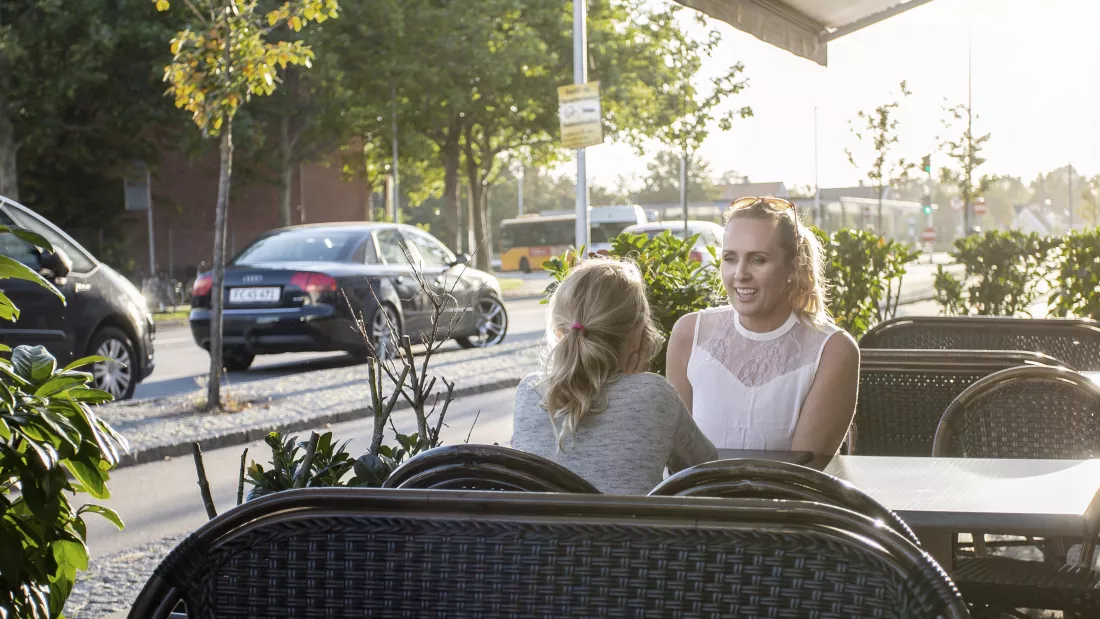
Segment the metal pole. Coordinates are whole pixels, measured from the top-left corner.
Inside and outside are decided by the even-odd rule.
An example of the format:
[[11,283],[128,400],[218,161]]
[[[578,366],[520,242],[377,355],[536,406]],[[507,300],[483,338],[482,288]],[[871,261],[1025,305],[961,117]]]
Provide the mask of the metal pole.
[[149,168],[146,166],[146,182],[148,215],[147,219],[148,225],[149,259],[149,263],[150,277],[155,278],[157,274],[155,258],[155,241],[153,211],[153,204],[151,198],[151,174]]
[[688,208],[687,173],[687,153],[682,153],[680,160],[679,176],[680,182],[680,200],[682,212],[684,229],[684,239],[690,238],[690,234],[688,222],[689,217]]
[[392,144],[393,156],[393,191],[394,223],[400,223],[399,181],[398,162],[399,151],[398,144],[398,130],[396,114],[397,110],[396,88],[395,83],[391,83],[392,114],[391,118],[393,138]]
[[815,225],[823,229],[825,228],[824,222],[824,218],[821,212],[820,197],[820,192],[818,174],[818,129],[817,108],[815,105],[814,112],[814,184],[815,188],[814,201],[814,209]]
[[518,216],[524,216],[524,187],[525,175],[522,166],[518,178]]
[[[967,134],[967,154],[965,163],[967,167],[966,180],[969,186],[971,182],[972,163],[973,157],[972,134],[972,121],[973,117],[972,106],[972,19],[968,24],[968,73]],[[971,227],[971,198],[969,194],[971,189],[968,185],[966,198],[963,207],[963,219],[964,225],[963,236],[969,236]]]
[[[577,149],[576,197],[575,202],[576,213],[575,234],[575,245],[578,249],[587,246],[589,237],[588,204],[588,191],[586,175],[586,169],[585,148]],[[574,12],[574,30],[573,34],[574,54],[574,78],[575,84],[587,84],[587,42],[586,19],[586,0],[573,0]]]

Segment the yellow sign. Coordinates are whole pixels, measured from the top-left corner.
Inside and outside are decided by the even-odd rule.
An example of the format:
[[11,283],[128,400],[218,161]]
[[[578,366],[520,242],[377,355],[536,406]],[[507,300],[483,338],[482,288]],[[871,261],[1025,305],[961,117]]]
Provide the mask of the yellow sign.
[[578,149],[603,143],[602,122],[599,88],[599,81],[558,87],[561,134],[563,146],[568,149]]

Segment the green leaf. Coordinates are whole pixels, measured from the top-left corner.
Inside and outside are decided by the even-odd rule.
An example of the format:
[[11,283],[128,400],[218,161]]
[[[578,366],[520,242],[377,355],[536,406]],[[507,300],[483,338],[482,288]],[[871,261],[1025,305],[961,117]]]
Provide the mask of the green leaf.
[[71,389],[66,393],[66,397],[72,400],[89,404],[100,404],[113,401],[114,397],[110,393],[97,389],[80,387]]
[[[19,310],[13,302],[0,290],[0,318],[13,322],[17,320],[20,314]],[[10,348],[6,349],[10,351]]]
[[13,227],[8,230],[11,234],[39,248],[52,252],[54,251],[52,244],[46,238],[39,234],[23,228],[17,228]]
[[110,499],[110,495],[106,485],[107,476],[96,467],[89,464],[83,460],[75,459],[64,460],[63,464],[94,498],[102,500]]
[[96,355],[91,356],[87,356],[72,362],[65,367],[63,371],[69,371],[77,369],[90,364],[111,361],[104,357]]
[[119,515],[112,509],[97,505],[87,504],[78,509],[78,515],[87,512],[97,513],[115,525],[120,531],[124,529],[124,524]]
[[56,368],[56,360],[44,346],[18,346],[13,350],[11,359],[14,370],[20,377],[33,384],[39,385],[50,379]]
[[46,398],[65,391],[77,386],[85,385],[88,380],[88,376],[71,376],[59,375],[45,383],[34,392],[35,397]]
[[36,283],[50,291],[64,304],[65,302],[65,297],[55,286],[36,272],[21,263],[4,255],[0,255],[0,279],[10,278],[33,282]]
[[68,540],[60,540],[55,542],[51,545],[54,558],[58,566],[59,570],[65,570],[70,579],[74,579],[77,571],[86,570],[88,566],[88,559],[87,548],[80,542]]

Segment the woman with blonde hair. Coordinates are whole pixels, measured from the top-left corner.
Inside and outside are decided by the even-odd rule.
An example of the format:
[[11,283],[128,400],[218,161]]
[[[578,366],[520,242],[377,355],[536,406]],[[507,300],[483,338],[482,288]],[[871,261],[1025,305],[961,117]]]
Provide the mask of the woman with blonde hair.
[[674,388],[663,377],[645,371],[660,334],[653,328],[641,274],[634,264],[608,259],[592,259],[579,264],[562,282],[550,299],[547,334],[550,345],[545,371],[527,376],[518,387],[514,408],[513,447],[557,462],[589,481],[605,494],[646,494],[662,480],[665,466],[674,471],[718,458],[714,445],[704,437]]
[[822,254],[816,235],[799,221],[795,205],[783,199],[747,197],[735,200],[727,210],[720,269],[729,305],[687,315],[678,321],[671,334],[667,357],[667,375],[707,437],[720,448],[809,451],[821,456],[837,453],[854,415],[858,388],[859,350],[853,338],[830,321],[825,306]]

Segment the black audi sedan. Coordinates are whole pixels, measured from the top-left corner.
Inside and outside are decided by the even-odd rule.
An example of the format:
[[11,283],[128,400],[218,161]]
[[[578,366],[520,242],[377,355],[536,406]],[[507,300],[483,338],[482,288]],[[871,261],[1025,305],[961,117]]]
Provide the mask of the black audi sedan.
[[[228,370],[246,370],[258,354],[319,351],[345,351],[359,356],[393,351],[393,333],[385,326],[394,325],[399,335],[411,335],[414,342],[432,329],[431,292],[453,297],[440,321],[438,338],[450,334],[461,347],[488,347],[502,342],[509,322],[498,282],[492,275],[472,268],[466,255],[457,256],[429,233],[413,226],[378,223],[329,223],[282,228],[263,235],[237,255],[226,267],[223,302],[223,363]],[[209,350],[212,275],[204,272],[194,283],[190,324],[196,344]],[[417,280],[419,276],[431,290],[426,292]],[[357,328],[357,320],[362,320],[366,333]]]
[[0,225],[22,227],[43,236],[54,247],[52,252],[36,247],[9,233],[0,234],[0,254],[26,265],[52,282],[65,298],[64,304],[51,292],[35,283],[12,279],[0,279],[0,286],[21,312],[14,324],[0,319],[0,342],[10,347],[21,345],[43,345],[63,365],[83,356],[97,355],[106,359],[89,367],[95,387],[110,393],[117,399],[131,398],[137,385],[154,370],[154,323],[143,296],[131,282],[107,265],[100,262],[82,246],[50,222],[24,206],[0,196]]

